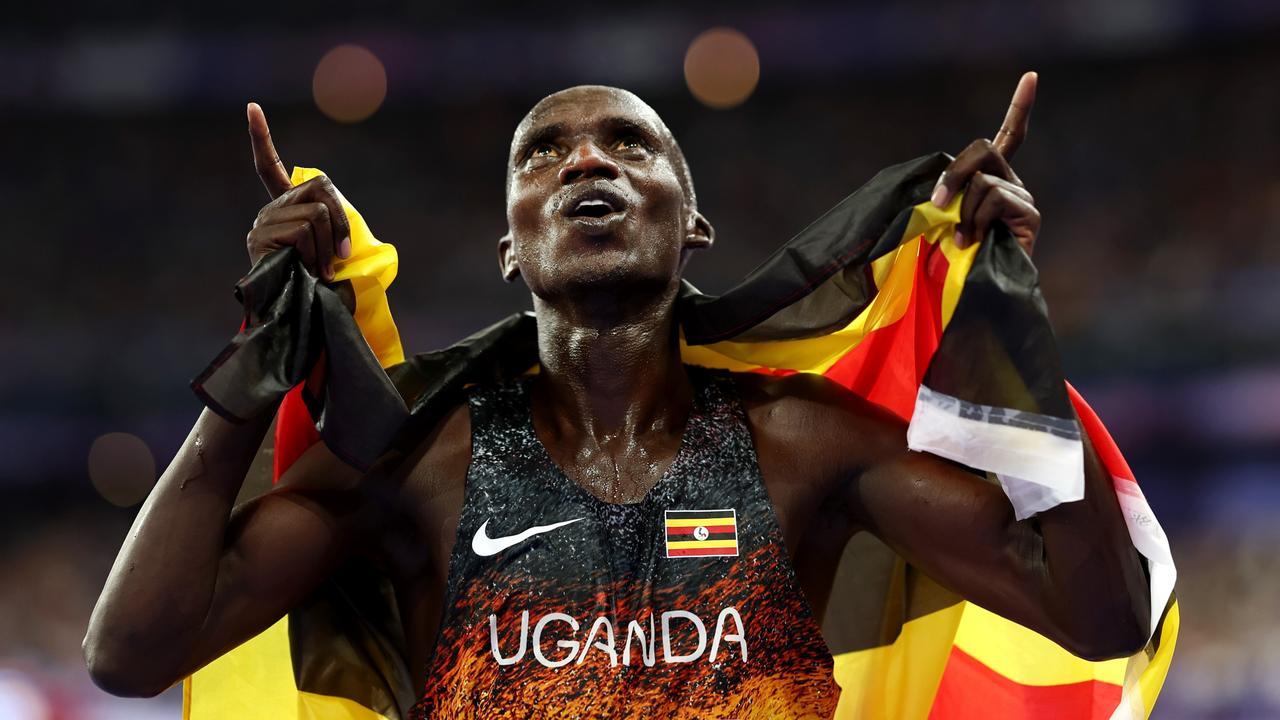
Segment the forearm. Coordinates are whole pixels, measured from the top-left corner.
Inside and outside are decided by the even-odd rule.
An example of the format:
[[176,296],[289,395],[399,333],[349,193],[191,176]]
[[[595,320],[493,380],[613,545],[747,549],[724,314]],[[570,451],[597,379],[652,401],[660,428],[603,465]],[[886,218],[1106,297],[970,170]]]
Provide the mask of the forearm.
[[131,527],[91,617],[84,645],[85,659],[97,683],[118,694],[147,694],[164,688],[152,685],[166,681],[169,669],[180,665],[206,617],[215,589],[233,505],[251,463],[275,414],[270,412],[240,425],[232,424],[207,409],[202,412],[183,445],[157,483]]
[[1065,635],[1079,643],[1077,654],[1102,657],[1127,655],[1144,644],[1150,633],[1150,590],[1143,561],[1132,542],[1109,474],[1086,437],[1085,442],[1085,497],[1080,501],[1062,504],[1040,513],[1036,519],[1043,541],[1043,569],[1048,579],[1048,604]]

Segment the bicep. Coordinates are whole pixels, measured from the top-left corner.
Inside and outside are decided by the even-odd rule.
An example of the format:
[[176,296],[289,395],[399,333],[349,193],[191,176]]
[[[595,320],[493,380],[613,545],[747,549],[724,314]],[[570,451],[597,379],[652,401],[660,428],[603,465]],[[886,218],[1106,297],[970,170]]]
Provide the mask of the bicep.
[[308,597],[353,550],[361,546],[369,532],[372,505],[363,492],[360,473],[335,458],[320,442],[301,456],[276,488],[235,508],[228,526],[207,616],[194,642],[185,675],[266,629]]
[[845,505],[855,525],[870,531],[907,560],[943,586],[988,609],[1030,627],[1047,629],[1049,623],[1044,602],[1048,579],[1043,540],[1031,521],[1019,522],[999,485],[947,460],[929,454],[906,450],[905,428],[881,428],[881,432],[893,432],[894,438],[881,438],[882,452],[852,476],[846,487]]

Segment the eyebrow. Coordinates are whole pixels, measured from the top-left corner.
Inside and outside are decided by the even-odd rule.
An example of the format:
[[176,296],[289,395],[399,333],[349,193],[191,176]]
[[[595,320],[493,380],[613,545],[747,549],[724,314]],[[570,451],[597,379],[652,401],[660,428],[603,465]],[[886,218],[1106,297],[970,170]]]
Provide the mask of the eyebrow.
[[553,123],[545,125],[538,126],[525,133],[514,154],[513,159],[517,161],[523,159],[531,147],[551,140],[565,133],[568,127],[566,123]]
[[[630,118],[621,116],[610,116],[599,121],[607,131],[613,134],[632,132],[642,136],[656,149],[663,144],[659,133],[647,125]],[[526,133],[518,146],[513,159],[517,161],[522,160],[530,149],[538,144],[550,141],[565,134],[569,128],[569,123],[557,122],[535,127]]]

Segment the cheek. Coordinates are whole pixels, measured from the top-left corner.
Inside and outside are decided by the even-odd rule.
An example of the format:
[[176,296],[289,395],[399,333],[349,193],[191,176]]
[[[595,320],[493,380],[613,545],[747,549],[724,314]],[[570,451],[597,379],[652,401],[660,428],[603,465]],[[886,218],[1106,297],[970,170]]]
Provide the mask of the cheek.
[[662,186],[651,190],[646,195],[643,211],[643,222],[648,233],[672,242],[655,243],[666,249],[671,249],[677,252],[683,245],[685,233],[685,205],[683,191],[678,187]]
[[509,229],[515,240],[516,258],[523,264],[531,261],[541,254],[543,244],[550,231],[549,223],[544,206],[544,198],[534,193],[526,192],[520,195],[513,194],[509,201],[507,209],[507,220]]
[[673,174],[658,172],[635,183],[636,193],[643,198],[644,215],[648,218],[659,219],[682,216],[684,211],[684,193]]
[[543,219],[542,204],[542,199],[534,194],[526,191],[518,194],[514,190],[508,204],[507,215],[508,222],[512,231],[517,232],[523,228],[536,228]]

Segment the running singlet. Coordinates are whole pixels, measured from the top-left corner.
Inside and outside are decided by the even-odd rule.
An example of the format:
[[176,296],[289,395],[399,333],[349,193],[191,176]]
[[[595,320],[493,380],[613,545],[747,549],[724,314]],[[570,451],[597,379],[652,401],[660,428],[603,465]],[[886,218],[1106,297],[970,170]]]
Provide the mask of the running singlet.
[[471,389],[472,457],[450,568],[441,628],[425,694],[410,712],[410,718],[826,718],[833,715],[839,695],[831,656],[792,570],[733,381],[726,372],[688,366],[695,398],[677,456],[663,477],[638,504],[603,502],[570,480],[554,463],[533,431],[529,392],[531,376]]

